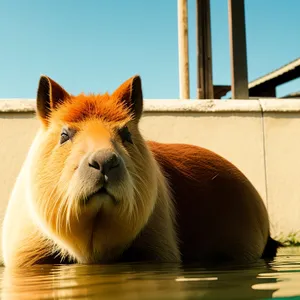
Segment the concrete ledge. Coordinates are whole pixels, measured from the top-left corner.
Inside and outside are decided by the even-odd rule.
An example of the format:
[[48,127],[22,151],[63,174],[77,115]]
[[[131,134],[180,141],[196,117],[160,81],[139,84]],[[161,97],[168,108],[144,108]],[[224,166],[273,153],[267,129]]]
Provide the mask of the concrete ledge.
[[[144,107],[144,111],[149,112],[203,112],[201,113],[210,112],[287,112],[300,112],[300,99],[275,99],[243,100],[200,100],[190,99],[184,100],[170,99],[145,99]],[[35,99],[19,99],[13,98],[11,99],[0,99],[0,113],[15,112],[35,112]]]
[[[147,112],[203,112],[201,113],[210,112],[261,112],[261,107],[259,101],[247,100],[193,100],[195,99],[187,100],[145,100],[144,110]],[[300,103],[299,108],[300,110]]]
[[[187,100],[165,99],[145,99],[144,108],[144,112],[199,112],[203,113],[208,112],[279,112],[300,112],[300,99],[275,99],[243,100],[197,100],[191,99]],[[0,113],[15,112],[35,112],[35,99],[17,99],[13,98],[11,99],[0,99]]]
[[263,112],[299,112],[300,110],[300,99],[270,99],[266,100],[261,98],[260,102],[262,109]]
[[35,107],[36,101],[34,100],[28,99],[0,99],[0,113],[13,113],[35,112]]

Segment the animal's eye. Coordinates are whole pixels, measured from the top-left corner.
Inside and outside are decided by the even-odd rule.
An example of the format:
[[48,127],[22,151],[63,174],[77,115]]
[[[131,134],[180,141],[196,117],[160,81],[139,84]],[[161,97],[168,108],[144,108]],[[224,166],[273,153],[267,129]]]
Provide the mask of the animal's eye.
[[62,144],[69,140],[69,138],[70,138],[68,133],[67,130],[63,129],[62,133],[61,131],[60,144]]
[[126,142],[133,144],[133,143],[130,131],[129,131],[127,126],[123,126],[125,127],[119,129],[118,132],[121,138],[123,143]]
[[60,144],[63,144],[73,137],[74,133],[75,135],[75,130],[74,130],[67,128],[63,128],[61,133],[60,140]]

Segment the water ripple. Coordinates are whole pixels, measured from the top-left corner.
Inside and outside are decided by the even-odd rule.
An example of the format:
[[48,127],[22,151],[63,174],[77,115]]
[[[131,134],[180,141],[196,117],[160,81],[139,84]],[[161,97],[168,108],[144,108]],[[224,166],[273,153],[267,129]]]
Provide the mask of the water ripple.
[[89,266],[81,265],[65,266],[57,265],[37,266],[27,269],[20,269],[14,272],[4,268],[0,269],[1,283],[1,299],[5,300],[10,299],[101,299],[122,300],[179,299],[256,299],[284,298],[300,296],[300,248],[290,248],[284,250],[274,261],[268,264],[261,262],[248,266],[223,267],[211,269],[205,269],[194,265],[184,266],[177,264],[162,264],[158,265],[144,264],[126,264],[103,266]]

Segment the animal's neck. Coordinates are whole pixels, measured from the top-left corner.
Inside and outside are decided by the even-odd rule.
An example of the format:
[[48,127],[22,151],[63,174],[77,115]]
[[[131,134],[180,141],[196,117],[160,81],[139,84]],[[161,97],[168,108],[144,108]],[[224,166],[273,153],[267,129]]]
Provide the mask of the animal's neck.
[[176,232],[176,223],[173,211],[173,204],[169,194],[169,192],[165,183],[165,179],[161,173],[158,177],[158,188],[157,201],[153,212],[146,225],[142,231],[127,250],[122,255],[121,261],[135,261],[180,262],[180,253],[178,248],[178,244]]

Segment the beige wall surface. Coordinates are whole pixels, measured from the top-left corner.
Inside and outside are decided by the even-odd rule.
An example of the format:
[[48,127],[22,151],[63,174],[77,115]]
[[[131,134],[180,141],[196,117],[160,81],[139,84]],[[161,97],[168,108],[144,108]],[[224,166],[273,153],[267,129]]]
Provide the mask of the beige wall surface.
[[[270,112],[264,114],[264,123],[266,154],[266,174],[268,201],[269,205],[268,208],[270,215],[272,224],[275,232],[287,234],[299,232],[300,228],[300,138],[300,113],[284,113],[279,114],[275,112]],[[300,239],[298,233],[298,239]]]
[[[146,100],[144,116],[141,121],[140,128],[145,138],[163,142],[195,144],[212,150],[234,163],[250,180],[258,190],[266,204],[271,218],[272,234],[276,237],[280,235],[285,239],[292,233],[300,232],[300,185],[297,180],[300,176],[300,100],[274,100],[202,100],[198,101],[188,100]],[[0,213],[2,217],[15,180],[39,125],[34,114],[35,104],[33,100],[19,100],[0,100],[0,155],[1,159],[0,170]]]

